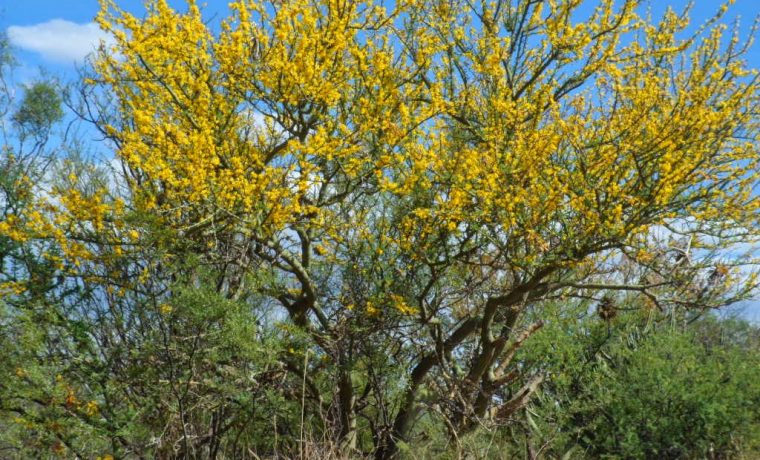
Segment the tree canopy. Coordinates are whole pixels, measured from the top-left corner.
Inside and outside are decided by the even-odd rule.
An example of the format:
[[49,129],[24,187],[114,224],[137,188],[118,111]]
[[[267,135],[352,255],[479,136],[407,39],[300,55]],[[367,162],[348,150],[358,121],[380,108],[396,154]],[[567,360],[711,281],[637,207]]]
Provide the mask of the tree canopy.
[[[691,318],[757,293],[756,260],[740,251],[757,243],[759,223],[758,75],[744,60],[749,44],[723,24],[727,3],[705,25],[689,25],[689,9],[652,18],[638,1],[520,0],[401,0],[387,5],[340,0],[234,1],[218,29],[209,26],[194,1],[181,13],[162,0],[150,0],[141,19],[104,0],[97,21],[116,41],[102,45],[72,107],[103,134],[115,157],[109,165],[60,160],[56,178],[13,176],[4,198],[2,288],[12,318],[26,318],[28,347],[17,349],[17,376],[29,385],[15,400],[34,400],[41,409],[24,423],[43,423],[45,410],[74,414],[84,429],[108,434],[110,450],[125,455],[152,449],[169,459],[239,451],[225,434],[272,422],[251,413],[255,407],[280,407],[303,439],[304,429],[347,452],[391,459],[419,434],[421,420],[440,419],[452,440],[485,426],[510,424],[548,375],[515,359],[521,347],[550,320],[541,313],[552,306],[592,301],[609,321],[618,309],[633,306],[663,317]],[[30,86],[13,120],[24,130],[44,131],[61,116],[52,86]],[[139,420],[164,424],[164,437],[155,442],[120,431]],[[35,374],[23,362],[43,362],[43,343],[54,343],[61,351]],[[149,404],[167,404],[173,416],[163,420]],[[161,392],[141,385],[165,385],[170,402],[158,403]],[[78,442],[58,435],[68,450],[84,449]],[[276,454],[277,443],[256,447]],[[9,190],[28,190],[21,201]]]

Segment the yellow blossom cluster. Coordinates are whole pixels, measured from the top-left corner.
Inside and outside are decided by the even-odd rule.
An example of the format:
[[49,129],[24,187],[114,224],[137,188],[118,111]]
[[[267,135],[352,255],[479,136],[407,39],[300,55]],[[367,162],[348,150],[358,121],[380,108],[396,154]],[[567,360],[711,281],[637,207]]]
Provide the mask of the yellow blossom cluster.
[[[96,22],[116,40],[99,51],[91,83],[112,93],[119,113],[104,128],[126,168],[130,210],[152,215],[164,226],[187,238],[224,231],[271,243],[286,232],[310,232],[316,257],[333,264],[346,263],[339,254],[353,239],[368,241],[376,256],[408,261],[427,260],[452,242],[479,239],[479,248],[500,248],[503,266],[523,268],[574,263],[609,242],[630,243],[652,226],[674,217],[730,221],[746,228],[757,224],[759,199],[752,196],[758,168],[756,121],[757,78],[742,62],[734,40],[727,45],[723,28],[715,25],[696,37],[680,38],[689,22],[670,11],[657,23],[636,14],[636,1],[601,0],[588,16],[580,19],[580,0],[520,1],[503,9],[500,2],[422,0],[396,3],[389,10],[376,3],[339,0],[232,1],[229,16],[216,32],[204,22],[200,7],[192,1],[184,14],[172,9],[166,0],[148,0],[144,19],[123,11],[112,0],[104,0]],[[68,237],[71,226],[108,236],[111,257],[118,257],[140,240],[140,232],[121,221],[125,203],[72,189],[58,190],[56,205],[0,222],[0,233],[20,242],[37,233],[54,237],[66,257],[80,262],[93,258],[84,242]],[[384,203],[395,203],[398,221],[381,234],[365,225],[382,213]],[[414,308],[394,299],[397,310],[410,314]],[[210,237],[202,245],[212,252],[217,243]],[[358,201],[376,195],[374,205]]]

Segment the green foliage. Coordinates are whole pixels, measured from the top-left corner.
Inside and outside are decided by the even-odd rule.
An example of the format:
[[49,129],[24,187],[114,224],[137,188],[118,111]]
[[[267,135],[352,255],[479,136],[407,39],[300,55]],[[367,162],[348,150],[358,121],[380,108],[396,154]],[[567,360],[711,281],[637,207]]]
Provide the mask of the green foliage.
[[[13,416],[3,420],[10,427],[0,438],[0,446],[23,457],[51,449],[65,450],[83,457],[108,454],[120,457],[152,455],[164,458],[175,456],[211,456],[213,451],[244,452],[253,446],[260,452],[273,451],[272,417],[279,417],[282,427],[292,427],[298,418],[297,403],[283,399],[281,394],[265,390],[286,374],[278,359],[289,353],[286,341],[260,329],[247,304],[222,298],[200,280],[190,284],[186,281],[173,286],[172,301],[133,303],[131,310],[92,311],[83,315],[61,309],[61,305],[47,305],[43,311],[28,304],[14,310],[4,309],[1,319],[4,352],[0,364],[8,380],[0,385],[1,411]],[[91,302],[98,293],[79,296],[79,302]],[[184,438],[189,441],[177,444],[165,441]]]
[[5,31],[0,31],[0,86],[4,87],[4,90],[0,90],[0,115],[5,116],[9,107],[11,98],[6,86],[6,81],[7,75],[14,62],[13,56],[10,50],[10,45]]
[[33,136],[46,136],[53,124],[59,121],[63,118],[62,100],[59,89],[47,82],[41,81],[32,84],[25,89],[24,96],[19,107],[12,116],[12,121],[17,125],[22,137]]
[[760,401],[760,330],[744,322],[735,320],[719,320],[709,316],[688,325],[654,321],[657,315],[638,312],[621,315],[611,327],[583,310],[589,307],[583,304],[572,316],[559,316],[524,349],[524,363],[542,367],[552,376],[542,388],[541,394],[525,414],[526,441],[538,448],[542,446],[552,456],[559,457],[572,450],[579,458],[726,458],[738,455],[741,451],[754,452],[760,447],[760,414],[756,409]]

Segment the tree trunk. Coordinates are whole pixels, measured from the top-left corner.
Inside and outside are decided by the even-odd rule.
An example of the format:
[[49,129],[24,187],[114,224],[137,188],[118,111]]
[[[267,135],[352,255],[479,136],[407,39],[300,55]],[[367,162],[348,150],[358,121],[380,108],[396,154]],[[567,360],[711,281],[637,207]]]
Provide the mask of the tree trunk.
[[340,447],[342,452],[349,454],[355,451],[357,442],[357,426],[355,410],[355,396],[350,374],[349,370],[344,370],[340,372],[338,386],[339,415],[340,429],[339,433]]

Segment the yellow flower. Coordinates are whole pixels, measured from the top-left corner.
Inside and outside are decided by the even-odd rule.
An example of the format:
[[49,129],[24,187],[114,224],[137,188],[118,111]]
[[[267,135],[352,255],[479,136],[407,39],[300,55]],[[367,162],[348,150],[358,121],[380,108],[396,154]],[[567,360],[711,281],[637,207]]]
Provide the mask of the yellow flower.
[[85,406],[85,412],[88,416],[92,416],[97,414],[99,411],[99,407],[97,402],[93,400],[90,400]]
[[403,297],[395,294],[391,294],[390,296],[393,303],[395,307],[401,314],[406,315],[411,315],[417,313],[417,309],[408,305]]

